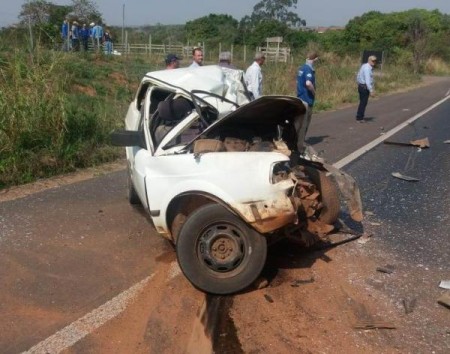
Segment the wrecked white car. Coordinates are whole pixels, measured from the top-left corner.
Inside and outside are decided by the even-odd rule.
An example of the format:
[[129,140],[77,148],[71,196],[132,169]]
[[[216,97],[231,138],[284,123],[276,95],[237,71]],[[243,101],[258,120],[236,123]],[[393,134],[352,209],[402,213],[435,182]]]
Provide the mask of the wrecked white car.
[[349,213],[357,222],[362,219],[361,203],[358,189],[350,176],[309,155],[299,155],[298,133],[302,127],[305,108],[298,98],[285,96],[264,96],[251,102],[243,80],[243,72],[214,66],[151,72],[145,75],[125,119],[126,129],[112,134],[113,145],[126,146],[129,200],[131,204],[141,203],[149,213],[158,232],[175,244],[179,264],[184,274],[194,286],[209,293],[226,294],[239,291],[250,285],[259,275],[266,261],[267,242],[284,234],[300,238],[304,232],[323,235],[331,231],[340,211],[338,187],[349,208]]

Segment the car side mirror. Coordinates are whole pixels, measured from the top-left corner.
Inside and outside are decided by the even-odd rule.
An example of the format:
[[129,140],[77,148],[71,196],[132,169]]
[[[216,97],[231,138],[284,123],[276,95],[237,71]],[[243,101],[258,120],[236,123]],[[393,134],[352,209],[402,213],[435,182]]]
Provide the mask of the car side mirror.
[[110,141],[112,145],[117,146],[129,147],[136,146],[143,148],[147,148],[145,141],[144,131],[117,130],[110,134]]

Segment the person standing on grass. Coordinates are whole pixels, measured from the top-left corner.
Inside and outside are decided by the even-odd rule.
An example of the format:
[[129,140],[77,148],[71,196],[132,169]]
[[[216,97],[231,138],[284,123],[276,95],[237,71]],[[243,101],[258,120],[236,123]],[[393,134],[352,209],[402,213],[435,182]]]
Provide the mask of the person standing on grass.
[[299,131],[300,127],[296,127],[298,138],[298,145],[300,153],[305,152],[300,150],[304,150],[304,142],[308,128],[312,118],[313,106],[315,101],[316,89],[314,64],[318,59],[318,55],[316,51],[308,52],[305,64],[299,67],[297,75],[297,96],[302,102],[306,109],[304,115],[304,119],[306,119],[306,124],[302,124],[301,130]]
[[90,23],[89,33],[89,37],[91,40],[93,50],[95,50],[95,43],[93,35],[93,31],[95,24],[93,21],[92,23]]
[[88,50],[89,31],[89,30],[86,25],[84,23],[80,31],[80,36],[83,49],[86,53]]
[[79,51],[79,33],[78,22],[73,20],[71,30],[72,46],[72,50],[75,51]]
[[360,67],[359,71],[357,75],[357,79],[359,98],[359,104],[356,115],[356,121],[361,123],[365,122],[364,121],[365,110],[370,96],[374,96],[375,95],[373,75],[373,68],[376,64],[377,58],[373,55],[368,57],[368,61]]
[[105,54],[109,54],[108,55],[112,54],[112,37],[110,33],[110,31],[106,30],[103,36],[103,42],[105,46]]
[[67,19],[64,19],[63,23],[61,27],[61,37],[63,41],[63,47],[62,45],[63,51],[69,51],[70,47],[69,40],[69,36],[70,32],[69,23]]
[[262,94],[262,87],[263,77],[261,67],[265,62],[265,56],[262,52],[257,52],[254,57],[254,61],[247,69],[245,75],[245,81],[249,92],[252,93],[254,99],[259,98]]
[[101,25],[99,24],[95,25],[94,25],[92,33],[94,44],[94,46],[95,50],[100,51],[101,43],[101,41],[103,37],[103,29]]
[[197,47],[192,50],[192,55],[193,61],[189,67],[192,68],[194,68],[199,67],[203,65],[203,50],[199,47]]

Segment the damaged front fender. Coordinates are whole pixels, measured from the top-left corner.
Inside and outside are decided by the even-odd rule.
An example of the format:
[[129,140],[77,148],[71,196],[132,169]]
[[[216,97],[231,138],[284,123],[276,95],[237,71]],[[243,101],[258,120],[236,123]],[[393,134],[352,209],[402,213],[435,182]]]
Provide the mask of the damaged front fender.
[[335,180],[338,187],[347,205],[351,218],[360,223],[363,219],[362,203],[359,188],[356,183],[355,179],[341,170],[327,163],[322,162],[322,166],[330,173]]
[[297,209],[293,204],[290,197],[283,193],[279,193],[279,195],[270,200],[256,201],[246,203],[230,205],[232,208],[237,211],[244,220],[251,225],[254,229],[263,234],[271,232],[280,228],[288,224],[298,223],[297,214]]

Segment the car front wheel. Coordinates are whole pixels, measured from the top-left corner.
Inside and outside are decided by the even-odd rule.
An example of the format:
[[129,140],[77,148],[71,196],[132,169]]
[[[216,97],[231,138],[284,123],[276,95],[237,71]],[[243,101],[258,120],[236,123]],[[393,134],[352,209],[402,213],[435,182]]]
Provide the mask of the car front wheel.
[[183,273],[193,285],[203,291],[214,294],[228,294],[237,292],[247,287],[254,282],[261,272],[266,260],[267,250],[266,238],[250,227],[242,220],[222,206],[217,204],[207,204],[194,211],[188,218],[180,231],[176,246],[178,261]]

